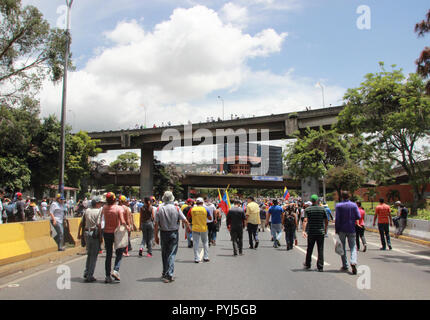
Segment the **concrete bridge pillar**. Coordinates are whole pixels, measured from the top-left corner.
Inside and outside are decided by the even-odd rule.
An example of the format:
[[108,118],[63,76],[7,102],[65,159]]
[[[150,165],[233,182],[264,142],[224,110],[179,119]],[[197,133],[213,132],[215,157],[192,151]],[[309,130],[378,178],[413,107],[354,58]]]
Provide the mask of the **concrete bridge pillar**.
[[140,182],[140,196],[143,200],[144,197],[149,197],[153,195],[153,173],[154,151],[152,148],[144,147],[141,150],[141,159]]
[[319,180],[313,177],[307,177],[309,178],[302,179],[301,183],[302,197],[303,201],[310,201],[310,198],[312,194],[316,194],[320,197],[319,190]]

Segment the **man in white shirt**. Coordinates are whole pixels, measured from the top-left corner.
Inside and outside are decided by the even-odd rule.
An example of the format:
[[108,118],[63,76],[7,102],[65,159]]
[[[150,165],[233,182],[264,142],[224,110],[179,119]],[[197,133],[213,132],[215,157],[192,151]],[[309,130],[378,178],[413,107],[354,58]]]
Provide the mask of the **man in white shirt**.
[[51,204],[49,212],[51,218],[51,222],[57,234],[54,239],[57,243],[58,247],[58,251],[65,251],[64,244],[64,229],[63,225],[64,217],[64,202],[65,198],[61,194],[57,194],[55,201]]

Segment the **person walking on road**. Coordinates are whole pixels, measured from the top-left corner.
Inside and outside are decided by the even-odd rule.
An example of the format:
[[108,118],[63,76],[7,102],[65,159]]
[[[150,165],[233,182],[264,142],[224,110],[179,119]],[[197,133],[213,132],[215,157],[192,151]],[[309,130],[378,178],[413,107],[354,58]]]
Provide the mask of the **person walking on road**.
[[[178,231],[181,219],[189,229],[189,224],[179,207],[174,205],[174,196],[171,191],[166,191],[162,198],[164,204],[158,207],[155,217],[155,242],[159,245],[161,237],[162,265],[162,279],[164,283],[173,282],[174,267],[175,259],[178,249],[179,233]],[[158,232],[160,229],[160,237],[159,239]]]
[[324,243],[325,235],[328,225],[328,221],[325,209],[318,205],[319,197],[315,194],[311,196],[311,201],[312,205],[307,207],[304,212],[303,231],[303,236],[307,241],[307,250],[304,267],[308,271],[311,267],[311,261],[313,249],[316,242],[318,251],[317,268],[319,272],[323,272],[324,262]]
[[131,243],[130,239],[131,235],[131,231],[133,231],[133,224],[134,226],[131,210],[128,204],[128,201],[126,197],[122,195],[122,196],[119,197],[119,203],[122,208],[124,211],[124,218],[128,227],[129,227],[128,232],[128,244],[124,251],[123,256],[127,257],[131,256],[129,254],[129,249],[131,252]]
[[105,269],[105,283],[111,283],[113,278],[118,281],[120,281],[120,277],[119,270],[125,247],[121,248],[116,248],[115,254],[116,254],[115,262],[113,271],[111,271],[113,248],[115,241],[115,230],[122,225],[129,231],[130,229],[125,218],[125,213],[122,207],[116,204],[116,198],[114,193],[110,192],[106,194],[106,200],[107,204],[102,208],[102,219],[104,222],[104,229],[103,234],[106,252]]
[[341,256],[342,264],[341,271],[348,271],[349,269],[348,260],[346,254],[346,238],[348,241],[348,245],[350,249],[351,256],[350,257],[350,263],[353,275],[357,275],[357,257],[356,234],[356,226],[361,217],[359,210],[356,204],[350,201],[350,197],[349,192],[345,191],[341,193],[342,202],[338,203],[335,208],[336,219],[335,222],[335,230],[336,234],[338,234],[343,247],[343,255]]
[[65,212],[64,207],[64,202],[65,198],[61,194],[57,194],[55,201],[53,201],[50,207],[49,214],[50,212],[51,222],[56,232],[56,236],[53,238],[56,242],[58,247],[58,251],[65,251],[64,244],[64,227],[63,225]]
[[287,246],[287,251],[292,250],[293,248],[295,237],[295,233],[297,226],[297,218],[294,212],[294,208],[290,206],[289,206],[285,212],[283,213],[282,220],[282,224],[284,227],[285,234]]
[[199,252],[198,253],[200,239],[201,239],[204,251],[203,262],[210,262],[209,255],[208,232],[207,221],[212,219],[209,210],[203,206],[203,198],[197,198],[196,201],[197,206],[194,207],[189,211],[188,216],[192,222],[193,243],[194,253],[194,259],[195,263],[199,263],[200,259]]
[[[182,210],[184,215],[184,216],[188,218],[188,214],[192,207],[194,207],[194,200],[189,198],[186,202],[186,205],[184,205]],[[190,229],[185,229],[187,244],[188,242],[188,248],[193,248],[192,228],[192,225],[190,222]],[[185,224],[183,221],[183,228],[185,228]],[[190,219],[187,220],[190,221]]]
[[214,245],[216,245],[215,238],[216,240],[216,229],[215,220],[216,208],[214,204],[209,201],[206,197],[204,206],[210,214],[211,218],[209,219],[210,218],[207,219],[208,235],[209,246]]
[[253,197],[249,196],[247,200],[248,200],[247,206],[246,209],[246,221],[249,239],[249,248],[252,249],[257,249],[259,245],[258,232],[258,226],[259,226],[261,222],[260,217],[260,209],[257,203],[255,202]]
[[384,203],[385,202],[383,198],[379,199],[380,204],[376,208],[374,217],[373,226],[375,226],[377,220],[378,222],[378,227],[382,246],[379,250],[386,250],[387,243],[389,250],[392,250],[391,241],[389,231],[389,226],[393,226],[393,223],[391,215],[391,207]]
[[102,238],[101,237],[101,208],[103,204],[101,198],[102,197],[95,197],[91,202],[91,209],[87,209],[84,213],[81,220],[79,227],[78,235],[78,239],[85,237],[87,256],[86,265],[84,273],[85,282],[94,282],[97,280],[94,276],[94,273],[99,252]]
[[233,245],[233,252],[234,256],[241,255],[243,255],[243,229],[245,228],[246,218],[244,211],[239,200],[234,200],[234,207],[229,210],[229,214],[227,215],[227,219],[226,224],[231,236],[231,240]]
[[405,206],[405,205],[401,203],[400,205],[400,209],[398,214],[399,220],[398,219],[399,226],[396,231],[395,233],[395,237],[398,238],[401,234],[402,236],[403,232],[407,225],[408,210]]
[[139,256],[143,256],[143,250],[146,243],[147,250],[147,257],[152,257],[152,240],[154,236],[154,208],[152,207],[150,198],[146,197],[144,200],[144,205],[140,209],[140,229],[142,232],[142,240],[141,245],[139,251]]
[[266,226],[266,218],[267,214],[266,209],[264,204],[261,204],[260,207],[260,226],[259,231],[264,232],[265,232]]
[[364,233],[365,231],[365,224],[364,220],[366,215],[365,211],[362,207],[361,201],[356,201],[360,214],[360,220],[357,221],[356,228],[356,239],[357,249],[359,252],[360,248],[360,238],[362,242],[364,247],[363,249],[363,253],[367,251],[367,244]]
[[[271,207],[270,208],[268,212],[268,216],[267,220],[271,220],[271,232],[274,243],[273,247],[277,249],[280,245],[281,247],[280,241],[279,241],[282,235],[282,215],[283,211],[282,207],[278,205],[278,201],[275,199],[273,202],[273,206]],[[266,226],[270,223],[266,222]]]

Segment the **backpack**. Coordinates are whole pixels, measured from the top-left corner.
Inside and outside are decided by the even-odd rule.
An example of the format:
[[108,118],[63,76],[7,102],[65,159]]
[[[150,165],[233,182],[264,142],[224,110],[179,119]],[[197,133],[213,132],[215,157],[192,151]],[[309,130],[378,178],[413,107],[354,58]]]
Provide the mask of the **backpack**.
[[30,206],[27,206],[24,210],[25,216],[27,221],[32,221],[34,217],[35,213],[35,207],[28,205]]
[[15,216],[17,214],[16,203],[12,203],[13,202],[9,203],[9,204],[5,206],[5,210],[8,218]]
[[293,231],[296,227],[295,221],[295,217],[292,215],[287,215],[285,218],[284,223],[285,231]]

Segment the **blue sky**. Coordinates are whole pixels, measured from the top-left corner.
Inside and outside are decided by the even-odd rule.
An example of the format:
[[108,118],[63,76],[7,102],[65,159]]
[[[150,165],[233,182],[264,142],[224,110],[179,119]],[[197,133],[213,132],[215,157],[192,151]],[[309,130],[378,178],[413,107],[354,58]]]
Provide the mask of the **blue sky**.
[[[141,125],[144,118],[143,105],[147,108],[148,126],[170,121],[174,124],[205,121],[207,117],[221,117],[221,103],[217,96],[223,96],[227,117],[230,113],[247,116],[299,111],[310,105],[314,109],[322,107],[321,89],[314,85],[319,81],[324,85],[326,106],[341,104],[343,95],[348,88],[359,86],[366,73],[378,71],[378,61],[384,61],[387,66],[394,64],[408,72],[415,72],[415,61],[424,47],[430,43],[430,38],[418,38],[414,31],[415,24],[423,19],[430,7],[428,0],[397,1],[379,0],[260,0],[203,1],[185,0],[181,1],[163,0],[154,1],[138,0],[74,0],[72,11],[72,51],[77,70],[70,75],[69,96],[69,122],[75,130],[82,129],[89,131],[133,128],[136,124]],[[42,115],[59,113],[61,87],[46,83],[41,93]],[[37,6],[52,25],[56,25],[60,15],[56,10],[66,1],[58,0],[23,0],[23,3]],[[371,30],[360,30],[357,26],[357,8],[363,4],[370,8]]]

